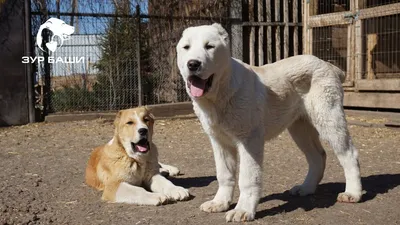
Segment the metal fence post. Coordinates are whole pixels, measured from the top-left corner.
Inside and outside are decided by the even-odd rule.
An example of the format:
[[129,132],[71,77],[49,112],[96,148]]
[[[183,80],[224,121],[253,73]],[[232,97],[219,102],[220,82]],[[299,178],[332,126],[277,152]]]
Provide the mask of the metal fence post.
[[137,27],[137,47],[136,52],[137,60],[136,58],[137,64],[137,68],[138,86],[138,105],[141,106],[142,104],[142,93],[141,74],[141,65],[140,67],[141,61],[141,57],[140,50],[141,52],[140,40],[141,42],[140,33],[141,20],[140,11],[140,6],[138,5],[136,5],[136,9]]
[[[34,85],[34,81],[32,64],[28,63],[26,65],[25,63],[27,80],[28,102],[28,111],[29,121],[30,123],[34,123],[36,121],[35,108]],[[25,0],[24,4],[25,12],[25,52],[26,56],[32,56],[32,49],[31,28],[31,9],[30,0]]]

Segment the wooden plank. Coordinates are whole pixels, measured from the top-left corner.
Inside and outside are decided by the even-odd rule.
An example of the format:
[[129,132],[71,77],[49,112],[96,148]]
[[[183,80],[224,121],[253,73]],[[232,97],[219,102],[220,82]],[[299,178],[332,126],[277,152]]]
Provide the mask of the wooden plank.
[[374,64],[372,53],[377,44],[378,37],[377,34],[367,34],[367,47],[366,51],[367,57],[367,79],[375,79],[375,75],[373,67],[373,62]]
[[[362,69],[363,63],[363,57],[362,52],[363,54],[362,35],[362,26],[363,24],[361,20],[356,20],[355,25],[355,31],[354,35],[355,41],[355,79],[357,80],[362,79],[363,73]],[[358,8],[358,2],[357,0],[355,6],[357,10]]]
[[[255,65],[255,27],[251,27],[250,36],[249,46],[250,52],[250,65]],[[256,0],[249,0],[249,19],[251,22],[254,21],[254,1]]]
[[354,85],[354,81],[344,81],[346,82],[342,83],[342,86],[345,87],[353,87]]
[[289,23],[281,22],[259,22],[257,21],[251,22],[247,21],[249,22],[242,22],[241,25],[244,26],[283,26],[281,27],[287,26],[291,27],[302,26],[302,23],[295,23],[287,22]]
[[[278,26],[275,27],[276,30],[275,30],[276,50],[276,61],[280,60],[281,58],[281,49],[280,32],[280,27]],[[275,21],[280,21],[280,0],[275,0]]]
[[313,16],[318,14],[318,1],[320,0],[308,0],[309,4],[310,2],[309,12],[309,16]]
[[310,9],[310,4],[308,0],[304,0],[302,1],[303,7],[303,54],[312,54],[311,46],[312,42],[311,37],[312,39],[312,29],[310,29],[309,22],[310,17],[309,13]]
[[362,93],[358,92],[345,92],[344,95],[344,106],[360,107],[377,108],[385,108],[400,109],[400,93],[376,93],[366,92]]
[[[268,26],[267,29],[267,64],[272,63],[272,30],[271,26]],[[271,22],[271,0],[266,0],[266,7],[265,5],[266,11],[266,20],[267,22]]]
[[283,5],[284,21],[285,25],[284,30],[284,58],[288,58],[289,56],[289,27],[287,24],[289,21],[289,0],[283,0]]
[[340,25],[351,24],[352,22],[352,20],[344,17],[349,13],[347,12],[339,12],[335,13],[325,14],[313,16],[309,17],[308,24],[311,27],[323,27],[327,26]]
[[350,26],[348,26],[347,39],[347,44],[346,49],[347,47],[347,52],[346,71],[346,80],[349,80],[351,77],[351,71],[352,65],[351,60],[352,56],[351,56],[353,52],[352,45],[353,47],[351,38],[352,34],[352,30]]
[[[260,66],[264,65],[264,27],[262,26],[259,27],[258,38],[258,66]],[[263,0],[258,0],[258,22],[263,22],[264,20],[264,13]]]
[[[298,27],[296,26],[294,27],[293,36],[293,53],[294,55],[298,55],[299,51],[298,36]],[[293,0],[293,23],[298,23],[298,1],[300,0]]]
[[359,12],[358,19],[362,20],[365,19],[378,17],[387,16],[391,15],[400,14],[400,3],[392,3],[394,4],[389,4],[381,6],[374,7],[365,9],[361,9]]
[[[366,91],[399,91],[400,93],[400,79],[378,79],[374,80],[356,80],[356,88],[357,90]],[[396,100],[400,102],[400,99]]]

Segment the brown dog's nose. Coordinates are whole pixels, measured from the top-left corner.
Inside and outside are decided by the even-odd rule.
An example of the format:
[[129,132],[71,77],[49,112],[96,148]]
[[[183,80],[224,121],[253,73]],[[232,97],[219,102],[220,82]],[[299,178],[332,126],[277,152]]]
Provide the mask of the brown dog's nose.
[[145,128],[140,128],[138,131],[138,133],[142,136],[146,136],[148,132],[149,131]]
[[201,62],[197,60],[189,60],[187,64],[189,70],[192,71],[197,71],[201,65]]

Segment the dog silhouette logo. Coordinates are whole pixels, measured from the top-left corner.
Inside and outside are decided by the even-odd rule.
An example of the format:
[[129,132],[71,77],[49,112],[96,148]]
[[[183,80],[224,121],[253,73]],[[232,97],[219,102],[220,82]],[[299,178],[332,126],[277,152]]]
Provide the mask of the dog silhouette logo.
[[[43,38],[42,37],[42,32],[45,28],[46,29],[50,30],[52,33],[52,35],[49,42],[45,44],[45,45],[49,51],[54,52],[58,49],[57,48],[62,46],[64,41],[70,39],[75,30],[74,27],[67,24],[63,21],[59,19],[55,18],[50,18],[43,24],[40,27],[36,37],[36,42],[40,50],[45,51],[42,47]],[[60,42],[60,44],[58,47],[58,43],[57,38]]]

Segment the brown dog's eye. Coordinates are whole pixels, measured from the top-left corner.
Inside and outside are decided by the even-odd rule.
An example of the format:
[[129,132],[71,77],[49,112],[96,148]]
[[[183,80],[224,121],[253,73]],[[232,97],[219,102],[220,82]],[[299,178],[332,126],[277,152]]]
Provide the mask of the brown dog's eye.
[[149,118],[146,117],[143,119],[145,123],[149,122],[150,121]]
[[130,121],[125,124],[132,125],[135,123],[133,121]]

